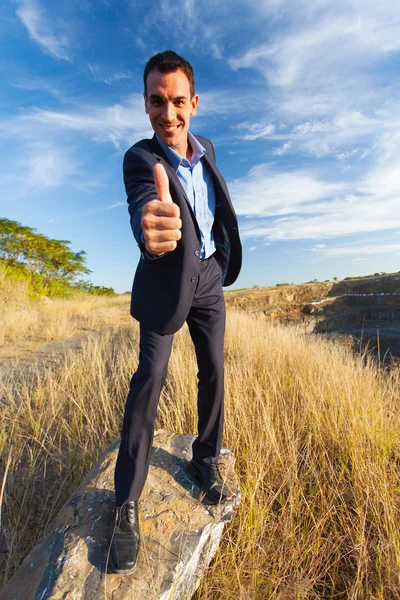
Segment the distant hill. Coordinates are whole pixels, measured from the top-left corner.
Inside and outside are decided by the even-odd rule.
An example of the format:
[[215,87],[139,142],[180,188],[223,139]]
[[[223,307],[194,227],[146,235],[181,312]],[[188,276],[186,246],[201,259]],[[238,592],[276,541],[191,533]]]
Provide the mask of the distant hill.
[[400,272],[396,273],[349,278],[341,281],[312,282],[296,285],[285,284],[272,287],[247,289],[225,292],[226,306],[250,313],[262,314],[265,319],[301,325],[308,333],[317,333],[337,337],[350,344],[358,351],[370,351],[385,361],[400,357]]

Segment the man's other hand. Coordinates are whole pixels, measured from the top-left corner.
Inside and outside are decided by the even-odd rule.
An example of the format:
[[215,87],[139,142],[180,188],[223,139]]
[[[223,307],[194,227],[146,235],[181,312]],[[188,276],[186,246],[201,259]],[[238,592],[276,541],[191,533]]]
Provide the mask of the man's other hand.
[[177,204],[173,203],[169,191],[169,183],[168,176],[164,168],[161,164],[156,164],[153,169],[154,179],[157,191],[158,198],[154,200],[147,202],[142,209],[142,214],[141,225],[143,232],[146,249],[148,253],[158,256],[175,249],[177,245],[177,241],[181,238],[181,232],[182,222],[180,218],[180,210]]

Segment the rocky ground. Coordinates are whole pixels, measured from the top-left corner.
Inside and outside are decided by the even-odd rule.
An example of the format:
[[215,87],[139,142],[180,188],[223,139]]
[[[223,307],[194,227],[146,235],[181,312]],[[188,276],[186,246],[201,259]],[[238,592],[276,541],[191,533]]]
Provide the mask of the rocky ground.
[[275,287],[233,291],[226,294],[227,305],[233,308],[256,314],[262,314],[265,319],[300,324],[308,332],[337,338],[350,345],[357,351],[367,351],[386,362],[400,358],[400,273],[390,275],[346,280],[337,282],[311,283],[300,285],[284,285]]
[[117,598],[121,600],[175,600],[191,598],[198,586],[221,541],[224,525],[231,520],[240,503],[240,489],[234,470],[235,456],[224,447],[221,451],[221,471],[234,493],[230,500],[216,506],[209,505],[202,496],[197,485],[186,472],[187,463],[191,456],[191,445],[195,436],[168,433],[160,430],[155,433],[148,477],[140,501],[141,548],[138,567],[134,574],[121,576],[114,573],[108,556],[110,528],[112,524],[114,500],[113,486],[114,472],[119,443],[115,443],[103,454],[48,527],[42,538],[31,551],[1,594],[1,600],[69,599],[82,600],[102,600],[106,598]]

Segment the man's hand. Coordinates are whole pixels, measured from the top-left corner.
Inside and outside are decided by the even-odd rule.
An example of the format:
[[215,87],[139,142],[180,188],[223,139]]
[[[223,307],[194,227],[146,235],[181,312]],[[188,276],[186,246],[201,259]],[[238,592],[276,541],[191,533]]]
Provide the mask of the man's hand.
[[177,247],[177,242],[181,237],[181,232],[182,222],[180,218],[180,209],[172,200],[169,191],[169,183],[168,176],[164,168],[161,164],[156,164],[153,169],[154,177],[158,198],[148,202],[143,206],[142,213],[141,226],[143,231],[146,250],[151,254],[158,256],[166,252],[172,251]]

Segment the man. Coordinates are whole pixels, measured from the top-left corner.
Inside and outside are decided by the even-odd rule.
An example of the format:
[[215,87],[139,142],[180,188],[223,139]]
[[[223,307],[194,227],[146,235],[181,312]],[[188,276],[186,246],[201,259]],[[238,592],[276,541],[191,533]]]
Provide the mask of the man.
[[133,232],[141,251],[132,291],[131,313],[140,323],[140,349],[138,369],[132,378],[125,409],[120,448],[115,471],[116,515],[111,534],[111,554],[114,570],[118,573],[132,573],[137,565],[140,543],[138,520],[138,501],[147,476],[159,396],[165,379],[174,334],[186,321],[195,347],[198,366],[198,436],[192,445],[193,457],[188,466],[188,471],[197,481],[208,502],[215,504],[229,497],[231,492],[220,476],[218,465],[223,425],[223,353],[225,322],[225,310],[222,285],[230,285],[237,279],[241,265],[241,249],[236,218],[226,185],[215,164],[214,150],[210,142],[189,132],[190,117],[195,115],[199,99],[195,93],[193,70],[189,63],[171,50],[151,57],[144,70],[144,95],[145,109],[155,133],[152,139],[139,141],[126,153],[124,161],[124,178]]

